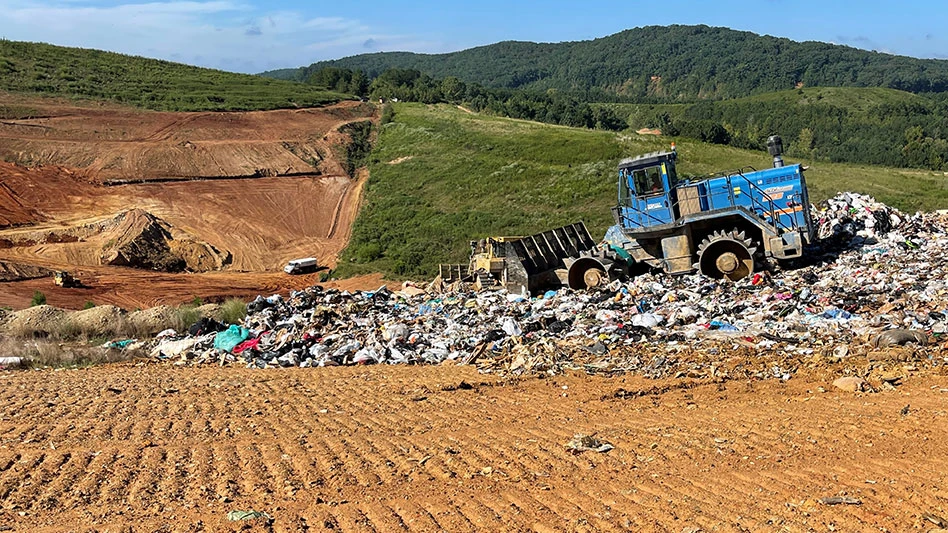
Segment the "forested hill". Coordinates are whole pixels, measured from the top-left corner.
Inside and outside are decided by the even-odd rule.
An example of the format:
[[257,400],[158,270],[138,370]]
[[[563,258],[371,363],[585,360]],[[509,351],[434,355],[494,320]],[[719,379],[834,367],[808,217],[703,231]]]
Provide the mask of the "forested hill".
[[595,40],[549,44],[522,42],[504,42],[452,53],[432,55],[401,52],[367,54],[318,63],[298,69],[286,69],[263,74],[274,77],[304,81],[315,71],[328,66],[365,71],[372,79],[389,68],[415,69],[437,78],[452,76],[489,87],[562,90],[624,95],[632,99],[683,100],[733,98],[804,86],[885,87],[917,93],[948,92],[948,61],[904,57],[819,42],[799,42],[719,27],[674,25],[636,28]]

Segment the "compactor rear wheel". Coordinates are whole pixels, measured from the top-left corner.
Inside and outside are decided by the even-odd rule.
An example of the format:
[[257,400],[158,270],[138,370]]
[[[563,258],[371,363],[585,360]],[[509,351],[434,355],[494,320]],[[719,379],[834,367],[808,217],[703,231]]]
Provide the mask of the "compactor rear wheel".
[[754,270],[754,255],[757,249],[743,231],[732,230],[728,232],[715,232],[703,239],[698,248],[698,262],[696,266],[701,274],[716,279],[728,279],[735,281],[742,279],[752,274]]

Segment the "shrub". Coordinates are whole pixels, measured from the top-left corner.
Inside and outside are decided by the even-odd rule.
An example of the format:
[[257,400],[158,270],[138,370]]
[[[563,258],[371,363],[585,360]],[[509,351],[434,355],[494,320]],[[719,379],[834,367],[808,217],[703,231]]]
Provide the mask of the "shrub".
[[372,125],[371,121],[361,121],[346,124],[340,128],[341,132],[349,135],[349,142],[346,146],[345,151],[345,168],[347,173],[350,177],[355,178],[357,169],[365,165],[368,157],[372,149],[371,139]]
[[201,313],[196,308],[189,305],[185,305],[177,308],[172,326],[177,332],[185,332],[187,329],[201,318]]
[[383,107],[380,121],[381,125],[388,124],[394,120],[394,108],[390,103],[386,103]]
[[86,301],[84,305],[83,306],[83,310],[91,309],[91,308],[95,307],[96,304],[94,302],[90,301]]
[[225,111],[307,107],[337,102],[346,95],[305,84],[201,68],[168,62],[92,50],[60,47],[46,44],[0,41],[0,90],[20,92],[43,92],[64,96],[109,99],[155,110],[210,111]]
[[227,299],[221,306],[220,311],[220,316],[223,322],[227,324],[236,324],[246,317],[247,311],[247,306],[244,301],[236,298]]
[[45,294],[38,290],[37,289],[34,293],[30,303],[31,308],[33,306],[46,305],[47,301]]
[[370,242],[357,249],[354,254],[359,262],[367,263],[375,260],[383,256],[383,250],[381,246],[378,242]]

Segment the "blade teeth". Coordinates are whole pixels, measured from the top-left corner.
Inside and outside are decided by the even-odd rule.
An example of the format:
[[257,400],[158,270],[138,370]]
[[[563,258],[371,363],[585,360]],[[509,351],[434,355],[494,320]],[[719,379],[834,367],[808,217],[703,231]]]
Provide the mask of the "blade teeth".
[[700,244],[699,243],[698,250],[699,254],[704,252],[704,251],[711,243],[711,242],[708,238],[704,238]]
[[749,254],[752,255],[756,253],[757,249],[756,247],[749,247],[748,250]]

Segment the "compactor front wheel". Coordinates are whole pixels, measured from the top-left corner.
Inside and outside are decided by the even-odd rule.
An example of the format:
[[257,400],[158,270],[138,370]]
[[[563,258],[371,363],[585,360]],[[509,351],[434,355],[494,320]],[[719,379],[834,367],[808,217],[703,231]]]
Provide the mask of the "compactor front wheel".
[[579,290],[593,288],[603,286],[611,282],[607,273],[608,265],[592,257],[582,257],[575,261],[569,266],[568,273],[568,286],[575,290]]
[[732,230],[728,232],[715,232],[703,239],[698,248],[698,262],[696,266],[701,274],[714,279],[728,279],[735,281],[742,279],[752,274],[754,270],[754,255],[757,249],[743,231]]

